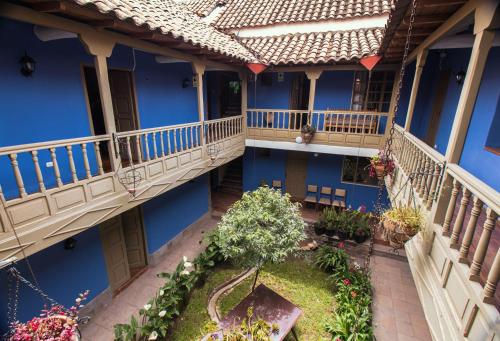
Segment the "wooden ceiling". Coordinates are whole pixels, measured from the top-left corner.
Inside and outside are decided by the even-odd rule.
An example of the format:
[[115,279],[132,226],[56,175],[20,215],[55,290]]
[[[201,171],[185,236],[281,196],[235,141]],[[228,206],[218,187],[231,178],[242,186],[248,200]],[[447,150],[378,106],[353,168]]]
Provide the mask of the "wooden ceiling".
[[[468,0],[417,0],[417,4],[415,18],[413,25],[410,43],[410,52],[421,43],[463,5]],[[390,16],[385,35],[381,45],[380,54],[383,55],[383,62],[392,64],[401,62],[404,52],[412,4],[412,0],[399,0],[396,4],[396,9]]]
[[185,42],[180,38],[176,38],[169,34],[167,35],[157,32],[153,32],[146,27],[139,27],[130,22],[117,19],[110,15],[103,14],[90,8],[80,6],[75,3],[67,1],[27,0],[20,0],[19,3],[26,5],[39,12],[48,13],[84,23],[103,30],[108,30],[127,35],[134,38],[150,42],[160,46],[164,46],[170,49],[218,62],[235,65],[243,65],[242,61],[220,53]]

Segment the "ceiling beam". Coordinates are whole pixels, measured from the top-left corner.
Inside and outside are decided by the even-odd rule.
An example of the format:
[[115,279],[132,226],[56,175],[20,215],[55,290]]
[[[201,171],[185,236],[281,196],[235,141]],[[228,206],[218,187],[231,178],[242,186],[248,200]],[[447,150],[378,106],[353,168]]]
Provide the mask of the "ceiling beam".
[[[419,15],[415,16],[415,19],[413,25],[417,25],[436,24],[440,24],[446,21],[449,17],[449,15],[445,14],[438,14],[434,15],[423,15],[419,16]],[[407,26],[409,24],[410,18],[406,16],[403,20],[403,25]]]
[[86,23],[97,28],[114,28],[118,26],[116,21],[113,19],[100,19],[96,20],[91,20]]
[[37,11],[47,13],[53,13],[62,12],[66,10],[67,9],[66,4],[60,1],[47,1],[43,2],[31,3],[31,7]]
[[449,6],[460,5],[464,4],[467,0],[419,0],[417,5],[429,8],[436,7],[440,7]]

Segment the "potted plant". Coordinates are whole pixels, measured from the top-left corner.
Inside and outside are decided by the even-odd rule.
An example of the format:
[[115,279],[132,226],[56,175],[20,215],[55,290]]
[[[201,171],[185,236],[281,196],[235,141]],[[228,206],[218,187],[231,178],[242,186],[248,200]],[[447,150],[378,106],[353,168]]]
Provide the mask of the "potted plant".
[[301,131],[302,140],[303,140],[305,144],[306,144],[310,143],[313,137],[316,130],[315,128],[308,124],[302,126]]
[[11,325],[11,333],[8,339],[9,341],[26,340],[49,340],[76,341],[80,340],[80,333],[78,329],[79,316],[78,315],[79,309],[83,306],[82,302],[87,298],[89,291],[84,291],[75,301],[75,305],[68,309],[59,305],[55,305],[48,309],[42,311],[39,317],[35,317],[26,323],[16,322]]
[[325,226],[322,222],[318,221],[319,222],[315,222],[313,226],[314,226],[315,235],[320,236],[324,234],[325,234],[326,228],[325,230]]
[[369,172],[369,177],[376,177],[381,181],[386,175],[391,176],[395,168],[394,161],[386,155],[385,151],[380,150],[378,154],[374,156],[370,159]]
[[335,235],[337,227],[337,215],[336,211],[332,208],[331,208],[326,207],[323,211],[320,217],[319,222],[323,225],[325,232],[324,232],[328,237],[332,237]]
[[353,218],[352,221],[352,225],[353,227],[351,237],[356,243],[363,243],[370,235],[369,215],[359,211],[352,211]]
[[370,235],[370,231],[362,227],[358,227],[354,232],[352,237],[355,242],[359,244],[360,244],[366,241]]
[[423,228],[423,219],[419,210],[411,207],[393,207],[382,214],[382,224],[384,236],[394,248],[402,248],[405,242],[406,242],[418,233]]

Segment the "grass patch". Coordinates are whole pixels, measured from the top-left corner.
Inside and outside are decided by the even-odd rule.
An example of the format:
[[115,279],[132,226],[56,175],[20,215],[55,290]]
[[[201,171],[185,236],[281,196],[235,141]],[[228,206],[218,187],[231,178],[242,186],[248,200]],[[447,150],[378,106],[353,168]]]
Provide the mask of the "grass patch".
[[207,308],[208,296],[214,288],[240,273],[243,270],[232,267],[226,266],[222,266],[217,268],[210,274],[204,286],[200,288],[196,288],[192,290],[191,296],[187,306],[181,315],[176,321],[173,329],[172,340],[181,341],[189,341],[198,340],[205,334],[204,329],[205,325],[210,321]]
[[[326,273],[310,264],[307,259],[301,258],[290,258],[286,262],[278,264],[269,264],[264,266],[259,276],[258,284],[262,283],[275,291],[299,307],[303,313],[296,326],[296,330],[298,335],[301,340],[328,340],[332,337],[324,330],[324,326],[334,310],[334,296],[330,282]],[[250,292],[254,277],[252,276],[239,285],[232,291],[219,300],[219,308],[223,317],[240,302]]]

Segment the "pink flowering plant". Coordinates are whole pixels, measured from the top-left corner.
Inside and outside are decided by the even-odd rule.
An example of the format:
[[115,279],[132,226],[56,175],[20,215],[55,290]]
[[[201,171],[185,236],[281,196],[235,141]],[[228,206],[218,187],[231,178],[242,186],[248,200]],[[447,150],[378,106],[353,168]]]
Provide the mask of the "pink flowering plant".
[[82,302],[87,299],[89,292],[88,290],[79,295],[74,304],[71,308],[67,309],[60,305],[55,305],[42,311],[39,317],[35,317],[26,323],[16,322],[11,325],[11,336],[7,339],[10,341],[37,341],[41,340],[60,341],[74,341],[79,339],[78,324],[78,312],[83,306]]
[[387,175],[390,176],[392,175],[395,168],[394,162],[392,158],[388,157],[384,150],[380,150],[378,154],[370,158],[369,172],[369,176],[373,178],[373,177],[382,178]]

